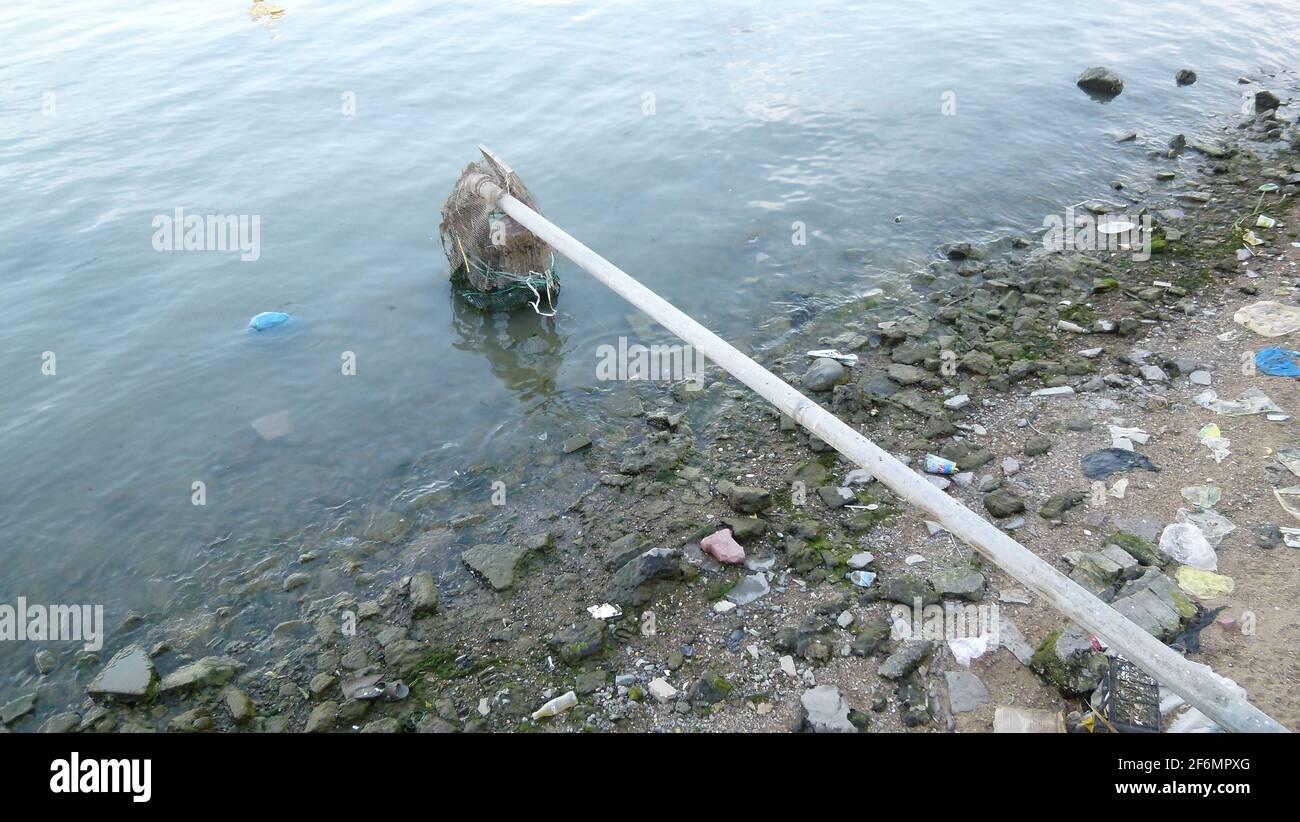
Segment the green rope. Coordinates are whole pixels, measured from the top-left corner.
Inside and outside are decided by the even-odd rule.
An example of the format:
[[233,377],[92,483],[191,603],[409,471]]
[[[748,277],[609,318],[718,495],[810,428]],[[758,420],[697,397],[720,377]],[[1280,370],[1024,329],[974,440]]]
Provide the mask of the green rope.
[[[530,271],[525,275],[492,267],[483,260],[467,255],[454,232],[448,232],[461,250],[462,260],[485,278],[490,278],[502,287],[490,290],[481,290],[468,287],[461,287],[461,294],[472,304],[480,308],[495,309],[520,307],[525,304],[531,304],[535,311],[543,316],[553,316],[555,310],[553,303],[554,295],[558,290],[558,280],[554,274],[555,263],[554,252],[551,253],[549,266],[542,272]],[[539,306],[543,293],[546,297],[551,314],[544,313]],[[453,276],[466,267],[462,265],[453,270]]]

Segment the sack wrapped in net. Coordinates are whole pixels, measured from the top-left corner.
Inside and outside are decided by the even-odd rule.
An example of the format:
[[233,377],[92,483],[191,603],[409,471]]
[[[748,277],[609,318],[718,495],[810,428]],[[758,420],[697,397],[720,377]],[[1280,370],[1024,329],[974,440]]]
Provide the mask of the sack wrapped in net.
[[440,236],[448,260],[452,284],[469,303],[484,310],[514,310],[528,305],[542,315],[553,314],[560,287],[554,264],[554,255],[549,246],[481,196],[473,183],[481,175],[487,176],[502,189],[536,211],[535,200],[513,171],[481,146],[486,161],[471,163],[465,168],[441,209]]

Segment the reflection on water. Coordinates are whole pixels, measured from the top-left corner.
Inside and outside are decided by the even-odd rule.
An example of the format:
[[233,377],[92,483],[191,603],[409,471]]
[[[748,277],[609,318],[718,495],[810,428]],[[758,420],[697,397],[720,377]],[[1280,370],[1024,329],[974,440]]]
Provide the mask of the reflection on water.
[[[78,0],[75,16],[49,4],[0,3],[0,449],[0,600],[103,602],[111,626],[129,610],[178,613],[211,606],[211,583],[273,556],[284,562],[362,535],[376,507],[436,520],[484,509],[486,474],[533,467],[549,481],[582,461],[562,458],[553,438],[601,427],[604,399],[627,385],[594,385],[597,346],[637,332],[622,298],[578,275],[558,317],[486,315],[451,299],[435,214],[480,141],[500,151],[538,197],[545,215],[733,343],[755,349],[843,297],[882,285],[893,295],[942,243],[1031,226],[1123,178],[1151,178],[1145,154],[1176,133],[1199,134],[1239,104],[1238,78],[1300,53],[1296,27],[1258,22],[1289,19],[1289,0],[1154,0],[1117,9],[1076,2],[1042,15],[1029,4],[931,0],[859,8],[842,0],[701,3],[467,0],[318,0],[287,10],[267,0],[125,6],[118,0]],[[261,256],[253,263],[205,252],[154,253],[150,218],[181,207],[196,213],[261,215]],[[1081,68],[1106,63],[1126,79],[1124,94],[1100,107],[1073,85]],[[251,340],[244,327],[254,313],[289,307],[305,321],[296,335]],[[30,648],[0,642],[0,697],[33,675]],[[262,627],[292,617],[292,602],[269,591]],[[1175,88],[1172,73],[1187,64],[1201,76],[1193,87]],[[59,376],[40,375],[42,351],[57,352]],[[1115,144],[1116,129],[1151,135],[1147,143]],[[356,375],[340,374],[340,352],[357,353]],[[195,481],[207,483],[207,505],[190,504]],[[791,244],[792,222],[807,225],[807,244]],[[948,91],[958,100],[953,117],[941,112]],[[1191,156],[1168,161],[1174,171],[1200,162]]]
[[268,3],[263,0],[253,0],[253,4],[249,11],[250,19],[255,22],[259,22],[264,26],[272,31],[272,40],[279,37],[274,25],[274,21],[279,19],[285,15],[285,8]]
[[522,400],[550,397],[556,392],[558,373],[563,361],[564,338],[557,331],[555,317],[545,317],[527,309],[509,313],[481,311],[454,294],[450,299],[452,310],[452,327],[457,339],[450,344],[457,350],[477,352],[486,358],[490,372],[503,386]]

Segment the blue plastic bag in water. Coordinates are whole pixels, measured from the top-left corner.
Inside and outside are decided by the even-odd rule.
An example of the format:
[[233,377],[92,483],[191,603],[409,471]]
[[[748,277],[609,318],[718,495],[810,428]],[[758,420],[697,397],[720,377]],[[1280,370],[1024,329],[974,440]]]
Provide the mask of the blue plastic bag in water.
[[1275,347],[1271,347],[1258,351],[1254,360],[1258,369],[1266,374],[1274,376],[1295,377],[1300,376],[1300,352]]
[[249,327],[256,331],[264,331],[282,325],[292,319],[292,315],[281,312],[264,312],[256,315],[250,320]]

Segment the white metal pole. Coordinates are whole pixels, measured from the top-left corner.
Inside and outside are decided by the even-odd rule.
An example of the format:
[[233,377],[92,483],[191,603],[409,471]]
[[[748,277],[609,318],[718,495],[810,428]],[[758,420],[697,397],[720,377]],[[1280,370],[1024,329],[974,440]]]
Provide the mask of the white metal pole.
[[1120,653],[1227,730],[1238,732],[1288,732],[1286,728],[1187,660],[952,497],[943,492],[871,441],[602,257],[496,185],[487,175],[476,182],[478,192],[554,249],[640,309],[825,442],[868,471],[897,495],[920,508],[1028,588],[1034,590],[1071,620],[1099,636]]

